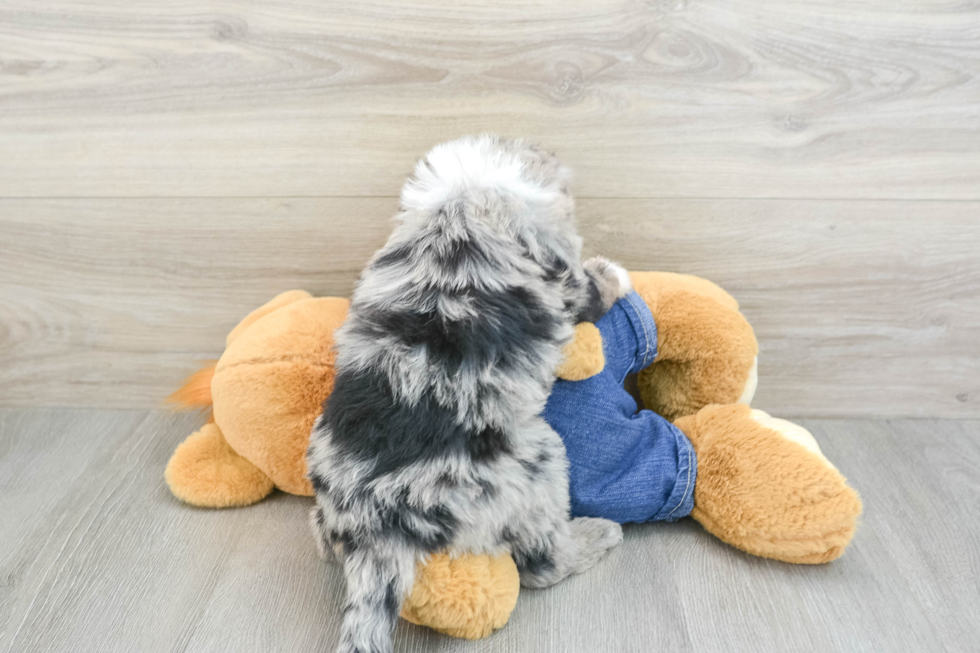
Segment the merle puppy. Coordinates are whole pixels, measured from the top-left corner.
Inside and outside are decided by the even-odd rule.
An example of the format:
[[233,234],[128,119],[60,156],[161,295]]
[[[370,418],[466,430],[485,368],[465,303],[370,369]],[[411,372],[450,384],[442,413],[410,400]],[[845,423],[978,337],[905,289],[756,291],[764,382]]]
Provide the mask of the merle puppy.
[[387,653],[403,599],[412,588],[416,563],[435,551],[513,554],[525,587],[545,587],[589,568],[622,539],[620,526],[609,520],[583,518],[570,520],[566,454],[560,438],[541,417],[561,355],[577,321],[596,321],[630,286],[625,271],[602,258],[580,263],[581,240],[574,225],[573,201],[566,188],[569,174],[553,155],[523,141],[484,136],[463,138],[434,148],[418,165],[403,189],[395,231],[363,273],[352,299],[349,317],[336,334],[336,383],[312,434],[307,463],[317,502],[312,521],[321,551],[332,549],[343,563],[348,591],[339,652]]

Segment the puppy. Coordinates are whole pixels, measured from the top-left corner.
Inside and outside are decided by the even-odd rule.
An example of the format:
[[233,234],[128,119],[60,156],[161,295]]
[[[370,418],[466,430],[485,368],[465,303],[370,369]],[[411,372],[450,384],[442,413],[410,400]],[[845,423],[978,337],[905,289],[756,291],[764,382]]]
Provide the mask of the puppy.
[[587,518],[570,520],[566,454],[559,436],[540,418],[565,346],[577,321],[596,321],[630,286],[625,270],[601,258],[580,264],[581,241],[574,224],[573,201],[565,186],[570,174],[551,154],[525,142],[480,135],[437,146],[421,161],[404,187],[395,231],[364,271],[354,293],[347,322],[336,332],[336,384],[312,433],[307,465],[318,503],[311,517],[321,551],[333,550],[344,565],[348,594],[338,652],[389,653],[392,632],[404,598],[413,586],[416,563],[432,552],[512,553],[525,586],[541,588],[588,569],[623,538],[618,523]]

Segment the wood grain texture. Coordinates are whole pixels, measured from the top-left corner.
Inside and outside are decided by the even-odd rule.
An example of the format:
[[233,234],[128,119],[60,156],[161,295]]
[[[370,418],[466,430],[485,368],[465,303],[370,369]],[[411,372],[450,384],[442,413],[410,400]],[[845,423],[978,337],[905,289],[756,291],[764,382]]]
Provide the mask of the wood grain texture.
[[[761,343],[759,407],[787,417],[884,415],[980,417],[980,202],[928,202],[759,200],[593,200],[579,201],[579,223],[589,251],[618,259],[629,267],[697,274],[718,282],[740,301]],[[385,241],[398,200],[392,199],[216,199],[0,200],[0,400],[2,406],[154,407],[200,362],[221,354],[226,333],[249,311],[285,289],[302,288],[321,295],[347,295],[368,257]]]
[[[454,640],[401,622],[396,633],[396,652],[548,653],[828,651],[888,653],[974,650],[978,634],[980,550],[980,421],[858,421],[806,420],[827,455],[861,493],[866,511],[853,543],[841,560],[825,566],[796,566],[750,557],[719,542],[692,521],[627,526],[624,544],[591,571],[544,591],[524,591],[508,626],[490,638],[477,642]],[[0,608],[0,651],[22,653],[61,651],[330,651],[337,642],[342,581],[338,568],[318,561],[305,521],[310,500],[277,493],[257,506],[234,510],[200,510],[179,503],[167,492],[162,471],[173,448],[199,424],[194,416],[122,411],[0,410]]]
[[980,199],[980,7],[971,1],[742,0],[536,0],[532,2],[455,2],[380,0],[342,4],[283,0],[150,3],[114,0],[7,0],[0,12],[0,196],[393,196],[416,159],[437,141],[484,130],[531,137],[558,151],[578,172],[575,192],[582,197],[768,197]]

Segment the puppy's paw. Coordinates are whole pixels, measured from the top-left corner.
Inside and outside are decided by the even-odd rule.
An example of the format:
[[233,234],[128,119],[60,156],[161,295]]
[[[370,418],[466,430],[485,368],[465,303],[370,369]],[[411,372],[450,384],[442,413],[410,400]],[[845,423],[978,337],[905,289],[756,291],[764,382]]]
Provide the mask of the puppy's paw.
[[582,517],[573,519],[570,524],[573,536],[578,546],[579,555],[574,573],[580,573],[593,566],[611,549],[619,545],[623,539],[622,529],[620,524],[607,519]]
[[583,266],[586,271],[594,280],[604,303],[609,307],[618,299],[629,293],[632,289],[632,284],[628,272],[621,266],[604,257],[596,256],[585,261]]

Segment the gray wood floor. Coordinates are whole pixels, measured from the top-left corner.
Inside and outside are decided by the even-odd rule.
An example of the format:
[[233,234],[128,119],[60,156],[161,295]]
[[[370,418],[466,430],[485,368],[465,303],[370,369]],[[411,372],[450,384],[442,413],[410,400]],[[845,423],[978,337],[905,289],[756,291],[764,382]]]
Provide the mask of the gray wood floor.
[[[980,629],[980,421],[812,420],[806,422],[830,457],[861,492],[865,505],[864,521],[848,553],[834,564],[815,567],[792,566],[746,556],[716,541],[692,521],[627,527],[624,545],[592,571],[549,590],[524,592],[507,628],[478,643],[453,640],[405,623],[398,625],[396,651],[524,652],[735,651],[977,651]],[[162,470],[172,450],[199,422],[196,416],[140,411],[7,409],[0,412],[0,652],[66,651],[330,651],[336,642],[341,581],[337,569],[317,560],[304,520],[309,500],[278,494],[255,507],[225,511],[195,510],[174,500],[163,483]]]

